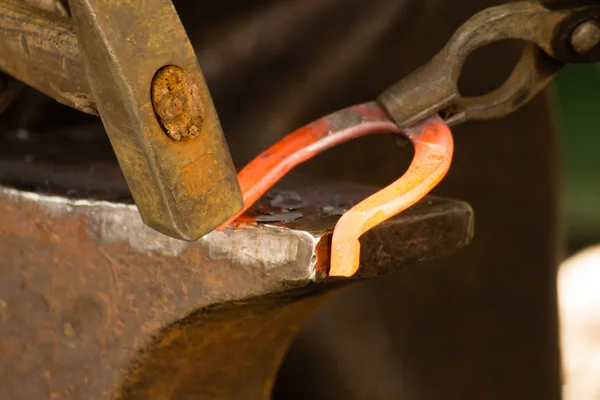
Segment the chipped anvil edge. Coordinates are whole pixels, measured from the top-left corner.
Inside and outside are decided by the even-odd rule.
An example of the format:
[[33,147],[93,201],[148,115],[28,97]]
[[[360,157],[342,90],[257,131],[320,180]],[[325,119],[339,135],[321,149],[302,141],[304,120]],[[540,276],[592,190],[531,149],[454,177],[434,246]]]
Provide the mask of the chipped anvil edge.
[[[27,202],[52,216],[85,214],[88,218],[89,229],[104,243],[127,243],[133,252],[145,254],[155,254],[176,258],[188,250],[198,246],[206,246],[211,255],[216,254],[215,258],[234,258],[244,266],[259,263],[276,267],[293,261],[294,253],[290,253],[289,259],[281,259],[280,255],[289,253],[283,252],[265,251],[261,245],[250,249],[251,253],[239,258],[240,250],[232,240],[232,236],[250,232],[260,234],[260,238],[277,238],[282,233],[292,233],[300,241],[299,246],[303,245],[316,251],[323,236],[295,229],[267,224],[253,225],[243,225],[236,228],[228,228],[220,232],[213,231],[195,242],[189,242],[169,237],[145,225],[135,205],[91,199],[73,199],[61,196],[41,194],[0,185],[0,196],[12,202]],[[316,280],[320,275],[317,268],[317,255],[311,257],[308,267],[298,272],[297,280]],[[274,260],[274,256],[280,257]]]
[[[329,219],[317,230],[312,231],[272,224],[243,224],[234,228],[229,227],[220,232],[214,231],[195,242],[188,242],[172,238],[156,231],[144,224],[135,205],[100,200],[82,199],[73,199],[61,196],[41,194],[12,188],[0,184],[0,196],[12,202],[26,202],[49,215],[60,216],[69,215],[75,217],[82,214],[87,217],[89,235],[97,238],[104,244],[126,243],[132,251],[143,254],[156,254],[168,257],[177,258],[187,251],[201,246],[207,249],[211,258],[227,260],[243,268],[260,265],[265,274],[283,267],[287,272],[288,283],[293,286],[301,282],[316,282],[327,280],[329,261],[326,255],[330,249],[331,234],[336,222]],[[439,218],[443,217],[441,209],[435,206],[430,210],[439,215],[419,215],[419,208],[433,206],[431,201],[424,200],[374,230],[379,231],[387,226],[391,235],[399,222],[408,218],[416,221],[433,217]],[[469,214],[459,236],[449,238],[454,252],[471,243],[473,236],[473,211],[467,202],[455,201],[454,206],[460,205],[456,210]],[[381,272],[394,269],[387,257],[380,256]],[[426,254],[414,259],[404,254],[398,261],[405,257],[413,262],[429,260],[437,257]],[[302,268],[297,268],[300,258],[305,260]],[[297,264],[291,271],[287,266]],[[241,242],[235,238],[245,238]],[[363,277],[373,277],[370,273]],[[436,247],[433,243],[430,250]],[[358,278],[365,273],[359,273]]]

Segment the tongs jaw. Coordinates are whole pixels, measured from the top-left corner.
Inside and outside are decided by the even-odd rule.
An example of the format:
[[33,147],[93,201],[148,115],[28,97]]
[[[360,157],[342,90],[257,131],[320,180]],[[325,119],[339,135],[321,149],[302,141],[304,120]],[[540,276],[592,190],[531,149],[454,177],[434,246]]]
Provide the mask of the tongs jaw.
[[[385,91],[378,99],[399,127],[406,127],[437,113],[441,114],[450,126],[469,120],[488,119],[507,115],[524,105],[543,89],[561,68],[568,62],[590,62],[600,60],[600,3],[587,1],[576,5],[548,8],[537,2],[524,1],[486,9],[474,16],[458,29],[447,44],[432,60]],[[478,97],[462,97],[457,85],[463,65],[470,54],[477,49],[491,43],[507,39],[519,39],[528,42],[521,58],[508,79],[501,87],[486,95]]]

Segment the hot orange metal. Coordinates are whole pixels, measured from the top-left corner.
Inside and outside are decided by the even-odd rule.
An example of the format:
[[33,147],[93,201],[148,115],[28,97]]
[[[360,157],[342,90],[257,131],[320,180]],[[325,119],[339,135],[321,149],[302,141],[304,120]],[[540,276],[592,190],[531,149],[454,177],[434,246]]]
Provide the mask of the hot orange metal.
[[407,209],[426,195],[440,182],[447,172],[451,163],[453,152],[453,139],[449,129],[445,123],[439,116],[435,116],[404,131],[403,134],[411,140],[415,149],[413,161],[403,176],[393,183],[360,203],[345,213],[337,223],[333,233],[331,257],[330,276],[351,276],[359,269],[360,251],[359,237],[373,227]]
[[330,276],[352,276],[359,267],[360,249],[359,238],[365,232],[409,207],[427,194],[444,176],[449,168],[453,152],[453,140],[449,129],[441,118],[436,116],[403,131],[398,128],[374,101],[350,107],[329,115],[295,131],[258,156],[239,172],[238,176],[244,199],[244,209],[219,228],[220,230],[231,223],[242,214],[280,179],[295,166],[330,148],[354,138],[377,133],[400,134],[410,139],[415,148],[414,158],[407,172],[397,181],[358,204],[342,216],[338,222],[333,233]]

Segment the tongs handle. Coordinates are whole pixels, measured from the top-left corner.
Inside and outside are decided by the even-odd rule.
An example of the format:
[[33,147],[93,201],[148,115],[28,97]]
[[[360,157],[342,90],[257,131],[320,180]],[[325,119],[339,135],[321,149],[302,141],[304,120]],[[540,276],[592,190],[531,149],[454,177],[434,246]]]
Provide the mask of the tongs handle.
[[[600,19],[600,7],[598,3],[556,10],[548,9],[538,2],[524,1],[486,9],[475,15],[458,29],[444,48],[428,63],[395,84],[379,96],[378,100],[400,127],[407,127],[432,115],[441,114],[450,126],[469,120],[501,117],[516,110],[535,96],[567,62],[588,62],[600,59],[600,45],[591,46],[583,55],[574,49],[570,39],[580,24]],[[457,86],[463,65],[470,54],[477,49],[488,44],[507,39],[519,39],[528,42],[521,58],[510,77],[500,88],[484,96],[473,98],[463,98]]]

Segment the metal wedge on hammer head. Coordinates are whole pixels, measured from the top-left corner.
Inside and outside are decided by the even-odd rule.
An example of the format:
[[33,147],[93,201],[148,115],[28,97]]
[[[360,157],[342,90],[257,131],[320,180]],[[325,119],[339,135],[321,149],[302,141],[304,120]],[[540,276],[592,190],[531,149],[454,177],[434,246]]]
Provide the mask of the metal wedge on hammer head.
[[100,115],[134,199],[146,224],[167,235],[186,240],[196,240],[212,230],[241,209],[243,203],[235,171],[214,106],[191,43],[170,0],[141,1],[137,0],[70,0],[69,4],[76,27],[86,75]]

